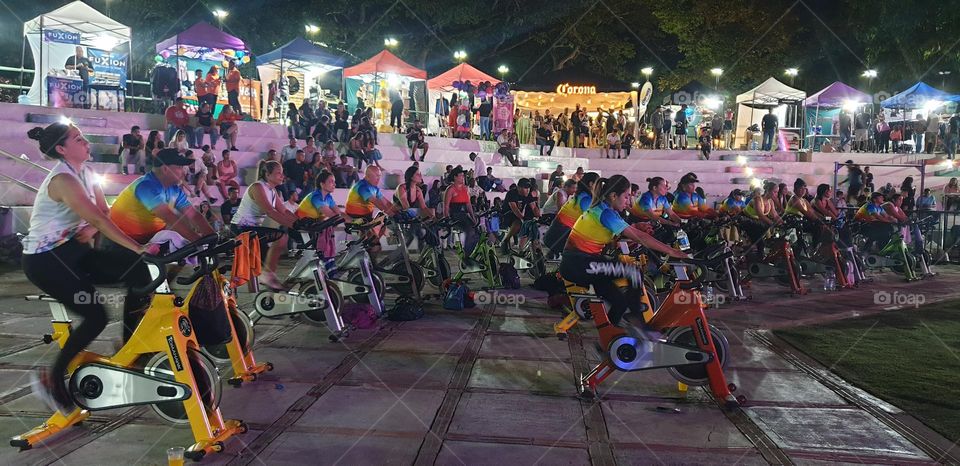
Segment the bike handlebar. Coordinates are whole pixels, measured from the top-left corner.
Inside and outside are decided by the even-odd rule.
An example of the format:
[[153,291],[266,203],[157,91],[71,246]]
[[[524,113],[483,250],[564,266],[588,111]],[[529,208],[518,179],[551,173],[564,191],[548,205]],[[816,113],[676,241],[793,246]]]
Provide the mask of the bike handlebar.
[[[179,285],[188,285],[193,283],[200,279],[201,277],[210,273],[210,270],[216,268],[216,257],[220,254],[225,253],[235,248],[239,242],[234,239],[228,239],[218,245],[199,252],[196,256],[199,261],[198,267],[195,269],[194,273],[187,277],[178,277],[176,280]],[[208,264],[206,258],[214,258],[214,263]]]
[[160,270],[159,276],[143,287],[133,289],[132,291],[137,294],[148,294],[152,292],[166,280],[166,268],[167,264],[179,262],[199,252],[205,247],[210,247],[217,243],[220,239],[218,234],[212,234],[188,244],[174,252],[161,256],[157,256],[148,254],[144,254],[140,257],[145,263],[157,265]]
[[298,219],[293,225],[292,229],[310,232],[321,232],[329,228],[332,228],[346,221],[340,216],[336,216],[324,220],[320,220],[307,218]]

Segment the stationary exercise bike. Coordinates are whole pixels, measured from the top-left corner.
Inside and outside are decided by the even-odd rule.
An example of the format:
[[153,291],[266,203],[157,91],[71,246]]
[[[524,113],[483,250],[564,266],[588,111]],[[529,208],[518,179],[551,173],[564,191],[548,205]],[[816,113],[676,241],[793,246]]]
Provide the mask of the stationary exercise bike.
[[439,290],[442,290],[443,285],[451,276],[450,266],[440,246],[440,219],[435,219],[430,221],[422,223],[424,229],[423,244],[421,245],[419,257],[417,263],[422,269],[427,280],[435,287]]
[[[212,452],[222,452],[226,439],[247,431],[247,426],[239,420],[223,420],[219,410],[221,385],[217,366],[201,351],[191,322],[184,307],[185,299],[169,293],[157,293],[130,338],[113,356],[105,356],[89,351],[80,352],[68,366],[68,389],[77,408],[66,414],[55,412],[44,424],[11,439],[10,445],[25,450],[69,427],[80,423],[96,411],[148,404],[164,420],[173,424],[190,425],[195,442],[184,452],[187,458],[198,460]],[[233,248],[233,239],[220,245],[217,235],[210,235],[165,256],[143,256],[143,261],[160,269],[153,282],[137,292],[151,292],[165,282],[165,266],[196,255],[204,262],[207,258]],[[53,318],[53,334],[43,336],[46,343],[57,342],[62,348],[71,334],[71,321],[62,304],[45,295],[28,296],[27,300],[49,302]],[[141,369],[137,367],[146,359]]]
[[[876,253],[868,253],[863,257],[867,269],[880,270],[887,268],[903,274],[906,281],[915,281],[925,277],[935,275],[929,268],[927,251],[923,248],[922,243],[918,246],[911,250],[904,237],[898,224],[893,230],[887,243]],[[861,234],[858,244],[865,244],[865,240]],[[917,223],[909,222],[908,227],[913,228]]]
[[[371,234],[372,230],[383,227],[390,228],[398,240],[397,249],[390,253],[378,253],[376,258],[368,254],[372,269],[381,280],[385,289],[390,290],[401,296],[418,296],[422,290],[425,280],[424,272],[420,265],[410,259],[407,247],[405,231],[409,226],[419,222],[415,219],[407,218],[404,213],[392,218],[388,218],[381,212],[375,219],[366,223],[349,223],[345,225],[346,234],[355,234],[368,251],[380,247],[379,235]],[[351,269],[353,264],[345,263],[343,254],[337,258],[337,268]],[[367,302],[362,299],[358,302]]]
[[789,286],[794,296],[807,294],[808,289],[803,286],[801,279],[802,272],[795,256],[792,246],[797,240],[797,230],[780,225],[770,229],[771,235],[766,241],[766,245],[769,250],[763,257],[749,261],[748,268],[748,279],[759,278],[773,278],[782,285]]
[[[489,215],[493,211],[489,210],[476,214],[477,222],[474,226],[479,232],[478,242],[473,252],[466,258],[461,242],[455,242],[456,252],[460,260],[458,272],[451,278],[449,282],[459,282],[468,274],[479,274],[483,279],[488,289],[503,288],[503,277],[501,269],[501,265],[494,248],[488,241],[488,232],[480,228],[479,220]],[[458,227],[453,219],[447,217],[440,221],[440,226],[446,229],[447,235],[453,229]],[[506,264],[506,268],[512,269],[512,265]],[[515,268],[512,273],[517,274]]]
[[539,229],[540,225],[548,225],[552,220],[552,216],[543,216],[538,219],[530,220],[523,220],[524,225],[533,225],[537,230],[534,238],[528,238],[523,248],[514,250],[512,247],[509,252],[509,259],[514,268],[519,272],[525,271],[535,280],[546,274],[546,259],[543,251]]
[[[219,266],[218,256],[205,253],[198,256],[199,263],[191,277],[178,277],[177,282],[182,285],[194,284],[186,299],[188,308],[201,283],[201,278],[210,275],[223,294],[229,324],[230,338],[226,343],[203,345],[202,351],[218,365],[230,363],[234,376],[226,380],[228,384],[238,387],[244,382],[255,381],[261,373],[274,370],[271,362],[257,363],[252,350],[255,339],[253,324],[248,316],[239,309],[236,298],[237,294],[234,284],[224,275],[228,268]],[[257,241],[255,233],[248,232],[251,241]]]
[[[296,315],[301,316],[309,323],[317,325],[324,324],[331,330],[330,341],[335,342],[347,336],[350,332],[339,312],[343,298],[339,287],[328,278],[322,259],[314,255],[296,266],[284,283],[292,287],[287,291],[260,291],[255,298],[255,308],[250,315],[251,320],[255,325],[262,317],[279,318]],[[318,222],[313,219],[299,219],[293,228],[303,233],[314,232],[318,233],[344,222],[342,218],[338,216]],[[364,288],[369,300],[378,311],[378,315],[382,313],[382,302],[372,283],[371,268],[369,262],[361,262],[361,273],[364,280]],[[352,284],[356,288],[362,285]]]
[[612,325],[609,320],[604,301],[593,294],[589,294],[587,288],[574,285],[568,287],[572,308],[589,310],[583,317],[592,317],[599,332],[603,360],[587,375],[580,379],[580,395],[586,398],[596,398],[598,386],[615,371],[628,372],[664,368],[679,382],[693,386],[709,385],[714,396],[728,408],[734,408],[746,400],[742,397],[734,398],[735,384],[727,384],[723,371],[730,353],[728,342],[720,330],[709,324],[704,311],[706,307],[701,298],[699,290],[702,285],[688,269],[695,267],[715,267],[717,263],[733,256],[728,253],[709,260],[685,259],[670,262],[677,279],[669,295],[652,315],[644,312],[646,325],[662,333],[665,337],[660,340],[651,340],[630,330]]
[[[854,269],[856,266],[845,258],[836,242],[834,229],[829,226],[831,218],[826,218],[823,222],[815,221],[802,217],[791,215],[784,218],[787,226],[797,232],[797,241],[793,246],[797,261],[804,276],[810,277],[816,275],[828,276],[834,275],[838,289],[850,289],[856,285],[856,281]],[[820,238],[819,244],[814,245],[812,233],[807,233],[814,229],[818,229]]]

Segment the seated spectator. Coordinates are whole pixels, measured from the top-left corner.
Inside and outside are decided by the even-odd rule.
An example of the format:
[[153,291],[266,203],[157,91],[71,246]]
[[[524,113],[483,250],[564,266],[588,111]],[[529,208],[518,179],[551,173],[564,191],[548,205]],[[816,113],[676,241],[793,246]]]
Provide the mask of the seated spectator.
[[[336,164],[338,153],[336,149],[334,141],[328,141],[320,151],[314,154],[313,158],[313,162],[311,165],[321,166],[325,167],[327,171],[333,172],[333,168]],[[314,176],[319,174],[321,172],[317,171]]]
[[556,143],[553,138],[553,132],[550,126],[551,125],[543,124],[536,130],[536,143],[539,147],[539,153],[542,157],[544,147],[547,146],[550,148],[547,153],[547,157],[552,155],[552,151]]
[[550,173],[548,180],[548,185],[549,189],[553,190],[553,189],[561,186],[564,181],[565,175],[563,171],[563,166],[558,164],[556,169]]
[[231,106],[224,106],[217,121],[220,129],[220,135],[229,145],[230,151],[239,151],[236,147],[236,143],[239,132],[239,127],[236,122],[241,119],[241,116],[234,111]]
[[152,166],[153,159],[159,146],[162,148],[164,144],[164,140],[160,137],[159,132],[154,130],[149,133],[145,146],[144,152],[145,158],[145,166]]
[[342,154],[340,157],[340,163],[335,166],[333,171],[336,181],[336,186],[339,188],[348,188],[359,179],[357,169],[352,165],[348,163],[348,158],[346,154]]
[[604,147],[604,151],[606,158],[610,158],[611,151],[615,152],[618,159],[621,158],[621,142],[620,137],[618,131],[614,130],[606,135],[606,144]]
[[280,157],[275,149],[269,149],[264,160],[267,161],[271,160],[275,161],[280,162]]
[[207,201],[202,201],[197,207],[197,209],[204,218],[213,228],[215,232],[220,232],[223,228],[223,222],[218,219],[214,214],[211,208],[211,203]]
[[184,154],[189,151],[190,145],[187,140],[187,134],[182,130],[177,130],[174,137],[174,141],[172,143],[172,148],[177,150],[179,154]]
[[490,186],[490,190],[501,192],[507,192],[506,188],[504,188],[503,184],[503,180],[494,176],[492,167],[486,167],[486,177]]
[[430,145],[425,140],[425,136],[422,125],[419,120],[414,120],[413,125],[408,129],[406,137],[408,147],[411,151],[410,159],[416,162],[416,153],[419,148],[421,151],[420,161],[423,161]]
[[314,154],[319,150],[315,143],[315,139],[311,136],[306,138],[306,143],[303,149],[306,160],[312,160]]
[[299,148],[297,145],[297,139],[293,137],[290,137],[288,146],[284,146],[281,150],[280,154],[281,162],[294,159]]
[[932,195],[931,189],[925,188],[921,197],[917,201],[916,206],[918,210],[935,210],[937,204],[935,196]]
[[[631,151],[633,145],[636,140],[632,133],[626,133],[622,139],[621,146],[624,152],[624,158],[629,158]],[[645,134],[642,131],[641,134]]]
[[205,145],[206,150],[202,153],[201,160],[205,166],[206,174],[206,186],[215,185],[217,182],[217,166],[213,152]]
[[177,130],[183,130],[187,135],[190,147],[195,147],[195,141],[193,139],[195,133],[193,128],[190,125],[190,118],[187,112],[183,98],[178,97],[173,105],[165,110],[165,119],[167,126],[164,144],[169,145]]
[[197,196],[203,195],[210,203],[214,202],[214,199],[207,190],[207,183],[208,171],[207,166],[204,160],[209,153],[211,158],[213,156],[209,145],[202,146],[203,156],[194,159],[194,163],[188,167],[189,173],[188,180],[194,185],[195,189],[188,191]]
[[329,116],[324,115],[319,118],[319,121],[313,131],[312,135],[317,143],[322,146],[328,142],[334,140],[334,135],[333,130],[330,126],[329,121]]
[[[145,169],[145,144],[139,126],[133,126],[129,134],[123,135],[120,149],[121,171],[124,174],[128,174],[128,165],[132,163],[135,167],[135,171],[142,174]],[[151,132],[152,135],[157,132]]]
[[236,162],[230,159],[230,150],[222,150],[222,159],[217,165],[217,178],[216,182],[222,198],[226,198],[228,186],[239,188],[239,183],[234,179],[238,176],[239,172]]
[[349,142],[347,154],[352,158],[357,169],[360,169],[364,160],[363,141],[363,132],[356,132],[351,138]]
[[311,135],[311,129],[317,122],[313,109],[308,98],[303,100],[299,110],[299,124],[301,133],[305,136]]
[[369,164],[373,164],[380,168],[379,160],[381,160],[382,156],[379,150],[375,146],[377,141],[376,138],[376,133],[369,128],[360,132],[362,136],[361,140],[362,144],[364,160]]
[[239,193],[239,188],[232,187],[228,189],[228,194],[220,208],[221,217],[225,225],[229,225],[234,215],[235,215],[240,204]]
[[506,157],[512,166],[519,166],[518,155],[518,145],[515,137],[513,133],[509,133],[507,129],[503,129],[497,139],[499,146],[498,153]]
[[208,103],[203,103],[196,114],[198,123],[195,132],[195,143],[200,146],[203,142],[203,138],[204,134],[209,134],[210,143],[210,147],[215,150],[216,148],[216,144],[219,138],[219,132],[214,124],[212,111]]
[[281,188],[285,197],[289,198],[293,192],[304,188],[306,182],[309,166],[305,161],[305,156],[303,150],[297,152],[295,159],[283,163],[283,169],[285,180]]

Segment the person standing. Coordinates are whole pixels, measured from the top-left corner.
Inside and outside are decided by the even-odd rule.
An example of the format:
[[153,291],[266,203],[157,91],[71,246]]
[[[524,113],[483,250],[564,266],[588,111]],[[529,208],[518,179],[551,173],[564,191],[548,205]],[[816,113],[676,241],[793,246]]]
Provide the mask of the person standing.
[[869,117],[867,113],[861,111],[854,116],[854,151],[858,152],[866,152],[867,146],[867,130]]
[[404,108],[404,103],[399,91],[395,90],[390,90],[391,102],[390,125],[396,133],[402,133],[402,116]]
[[727,108],[724,117],[723,126],[723,130],[724,146],[726,150],[733,150],[732,143],[733,145],[733,121],[734,113],[731,108]]
[[[81,81],[81,102],[74,102],[73,108],[81,108],[88,109],[91,107],[90,102],[90,76],[93,71],[93,66],[89,59],[85,55],[84,47],[78,45],[75,49],[75,55],[68,58],[65,64],[65,68],[69,70],[77,70]],[[81,105],[76,105],[78,103]]]
[[210,105],[212,109],[215,113],[221,85],[221,80],[219,76],[219,68],[215,65],[210,68],[206,76],[205,82],[207,94],[206,95],[206,100]]
[[658,106],[654,111],[651,117],[651,123],[655,136],[654,149],[661,149],[664,141],[663,129],[664,125],[664,115],[662,106]]
[[242,77],[240,72],[236,65],[235,61],[231,60],[228,65],[229,67],[226,76],[226,86],[229,104],[237,115],[242,114],[242,109],[239,100],[239,88]]
[[877,153],[889,153],[889,144],[891,132],[890,126],[885,120],[885,115],[881,112],[877,117],[876,129]]
[[922,118],[920,114],[916,114],[913,128],[914,152],[918,154],[923,152],[923,145],[924,133],[927,127],[927,121]]
[[947,157],[952,160],[956,152],[957,140],[960,135],[960,115],[954,113],[948,121],[946,128],[945,142]]
[[933,112],[930,112],[927,121],[924,137],[925,152],[932,155],[935,151],[938,140],[939,130],[939,115]]
[[772,108],[768,110],[768,114],[764,115],[761,122],[763,139],[762,140],[762,151],[771,151],[778,126],[778,120],[777,116],[773,114],[773,110]]
[[678,137],[678,145],[681,150],[687,150],[687,128],[688,124],[687,113],[687,105],[683,103],[674,118],[674,123],[675,131]]

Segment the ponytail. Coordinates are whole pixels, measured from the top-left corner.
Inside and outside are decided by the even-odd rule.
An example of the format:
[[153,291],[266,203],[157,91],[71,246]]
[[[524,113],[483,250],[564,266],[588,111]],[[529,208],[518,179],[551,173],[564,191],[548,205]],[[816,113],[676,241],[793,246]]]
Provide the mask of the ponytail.
[[609,178],[601,178],[596,184],[591,203],[591,208],[596,206],[605,200],[606,196],[611,194],[620,195],[626,192],[630,189],[630,183],[628,179],[622,175],[614,175]]
[[594,187],[592,187],[589,185],[597,183],[600,177],[596,172],[588,172],[582,176],[580,181],[578,182],[576,195],[583,193],[587,193],[592,195]]
[[59,160],[64,157],[56,151],[56,147],[64,145],[66,141],[69,130],[74,126],[58,122],[49,124],[46,128],[36,127],[29,130],[27,134],[28,138],[38,141],[41,153],[47,157],[52,159]]
[[280,167],[280,162],[273,160],[262,160],[258,162],[257,169],[257,179],[265,181],[267,176],[278,168]]
[[665,180],[664,179],[663,177],[656,176],[658,177],[647,178],[646,180],[648,183],[648,190],[651,191],[661,183]]

